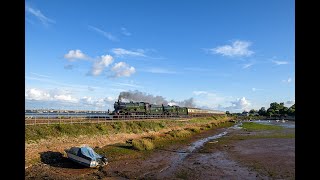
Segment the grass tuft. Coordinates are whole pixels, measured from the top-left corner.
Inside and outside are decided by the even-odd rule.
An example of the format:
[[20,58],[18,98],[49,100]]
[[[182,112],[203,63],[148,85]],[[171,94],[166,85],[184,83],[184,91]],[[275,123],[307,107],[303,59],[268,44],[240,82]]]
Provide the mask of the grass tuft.
[[151,140],[147,139],[136,139],[132,141],[132,145],[134,149],[141,151],[147,150],[151,150],[155,148],[155,147]]

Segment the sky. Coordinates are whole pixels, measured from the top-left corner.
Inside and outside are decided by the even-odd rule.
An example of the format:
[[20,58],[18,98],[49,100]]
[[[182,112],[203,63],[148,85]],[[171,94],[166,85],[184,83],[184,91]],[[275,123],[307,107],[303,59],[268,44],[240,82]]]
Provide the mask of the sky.
[[293,0],[222,0],[174,0],[96,0],[92,1],[60,0],[52,1],[30,0],[25,2],[25,109],[47,109],[100,110],[113,110],[113,103],[117,100],[120,93],[125,91],[142,93],[146,95],[161,96],[168,101],[172,100],[177,102],[192,98],[195,106],[201,108],[237,112],[264,107],[268,108],[272,102],[284,102],[287,107],[294,105],[295,98],[295,5]]

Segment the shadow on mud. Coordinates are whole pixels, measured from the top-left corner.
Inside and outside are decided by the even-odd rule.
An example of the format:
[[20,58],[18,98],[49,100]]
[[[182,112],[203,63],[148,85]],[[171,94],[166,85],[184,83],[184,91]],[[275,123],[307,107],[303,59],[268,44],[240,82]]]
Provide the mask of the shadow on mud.
[[118,143],[114,144],[108,146],[121,148],[132,150],[133,148],[132,143]]
[[55,167],[67,168],[72,169],[83,169],[88,167],[82,166],[82,165],[75,162],[74,162],[66,157],[64,157],[62,153],[58,152],[49,151],[45,152],[40,153],[41,162],[42,162],[45,164]]

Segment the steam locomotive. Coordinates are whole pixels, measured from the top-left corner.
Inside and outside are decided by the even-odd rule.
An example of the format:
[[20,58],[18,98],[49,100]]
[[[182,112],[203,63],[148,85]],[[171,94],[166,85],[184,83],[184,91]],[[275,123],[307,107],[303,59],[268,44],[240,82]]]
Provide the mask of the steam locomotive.
[[195,108],[184,107],[165,105],[156,105],[145,102],[135,102],[131,101],[126,103],[127,102],[122,102],[118,100],[114,104],[114,110],[113,114],[120,115],[194,115],[199,114],[204,115],[221,114],[225,114],[225,112],[212,110],[207,110]]

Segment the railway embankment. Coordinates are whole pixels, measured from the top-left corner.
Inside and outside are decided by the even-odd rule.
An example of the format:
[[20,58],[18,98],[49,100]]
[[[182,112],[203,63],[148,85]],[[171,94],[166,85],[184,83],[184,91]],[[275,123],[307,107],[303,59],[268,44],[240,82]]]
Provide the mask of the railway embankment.
[[[136,121],[114,122],[109,122],[94,124],[55,124],[47,125],[25,126],[25,160],[26,168],[34,164],[41,162],[41,153],[46,152],[57,152],[64,153],[64,149],[85,144],[94,147],[102,147],[109,144],[122,143],[129,139],[139,139],[146,136],[156,136],[168,132],[177,132],[185,130],[189,132],[197,132],[214,128],[219,126],[234,119],[234,117],[220,116],[212,116],[208,117],[176,120],[161,119],[154,121]],[[180,132],[176,134],[179,136]]]

